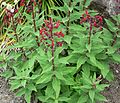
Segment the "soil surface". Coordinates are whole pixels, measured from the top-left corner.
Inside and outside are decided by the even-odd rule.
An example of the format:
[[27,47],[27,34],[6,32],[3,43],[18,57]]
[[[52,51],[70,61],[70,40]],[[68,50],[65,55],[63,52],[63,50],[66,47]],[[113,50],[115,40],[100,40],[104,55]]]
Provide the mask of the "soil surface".
[[[115,80],[112,82],[111,82],[109,87],[107,88],[106,89],[103,93],[103,94],[107,99],[107,101],[103,103],[120,103],[120,64],[114,64],[112,65],[111,66],[111,67],[113,70],[115,76]],[[15,96],[15,94],[9,90],[9,87],[6,80],[1,77],[0,78],[0,103],[25,103],[23,99]]]
[[[15,93],[11,92],[9,89],[9,87],[6,80],[4,78],[0,77],[0,103],[24,103],[24,102],[22,98],[18,97],[15,96]],[[0,74],[2,72],[0,69]]]
[[103,93],[106,98],[107,98],[107,102],[104,103],[120,103],[120,64],[112,64],[111,67],[112,68],[114,73],[115,79],[112,83],[111,81],[109,88],[106,88],[106,89]]

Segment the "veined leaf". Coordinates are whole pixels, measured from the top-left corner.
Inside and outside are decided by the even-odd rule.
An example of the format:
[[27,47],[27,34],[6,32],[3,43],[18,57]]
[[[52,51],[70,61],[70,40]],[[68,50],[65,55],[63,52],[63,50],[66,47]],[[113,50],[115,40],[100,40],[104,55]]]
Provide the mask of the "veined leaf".
[[16,96],[20,97],[25,94],[26,88],[21,88],[21,89],[17,91]]
[[96,93],[95,98],[96,100],[101,101],[106,101],[106,98],[102,95],[100,93]]
[[53,77],[52,86],[56,94],[56,98],[58,98],[60,93],[60,80],[55,77],[54,79]]
[[80,56],[77,62],[77,69],[79,69],[83,63],[84,64],[87,60],[88,59],[84,56]]
[[120,55],[118,54],[113,54],[112,57],[114,60],[120,63]]
[[95,95],[95,91],[94,90],[90,90],[89,92],[89,96],[93,103]]
[[39,77],[37,82],[35,83],[37,84],[46,83],[50,81],[52,77],[53,74],[50,72],[46,73],[43,74]]
[[79,98],[77,102],[78,103],[86,103],[88,99],[88,95],[86,95],[82,94]]
[[29,83],[27,86],[27,88],[31,91],[36,91],[37,93],[37,90],[34,84],[33,83]]
[[27,103],[30,103],[31,97],[31,91],[28,89],[26,89],[25,94],[25,99]]

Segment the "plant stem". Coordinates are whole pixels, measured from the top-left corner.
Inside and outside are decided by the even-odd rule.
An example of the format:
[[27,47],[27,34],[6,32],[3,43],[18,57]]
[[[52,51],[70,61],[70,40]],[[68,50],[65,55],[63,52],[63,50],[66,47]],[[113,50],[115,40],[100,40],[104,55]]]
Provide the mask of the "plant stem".
[[[37,29],[35,19],[34,6],[32,8],[32,16],[34,28],[34,31],[37,32]],[[38,41],[38,36],[36,36],[36,41],[38,46],[40,46],[40,43]]]
[[[68,13],[68,17],[69,19],[67,23],[67,29],[66,33],[68,36],[69,32],[70,20],[70,15],[71,13],[69,9]],[[71,7],[72,1],[70,0],[68,5],[70,6],[68,7]]]
[[[52,50],[51,48],[52,52],[52,70],[54,71],[55,70],[54,59],[54,51],[55,47],[56,46],[52,45]],[[50,33],[51,33],[51,37],[53,41],[54,40],[52,32],[52,29]]]
[[91,29],[89,32],[88,41],[89,46],[91,42]]

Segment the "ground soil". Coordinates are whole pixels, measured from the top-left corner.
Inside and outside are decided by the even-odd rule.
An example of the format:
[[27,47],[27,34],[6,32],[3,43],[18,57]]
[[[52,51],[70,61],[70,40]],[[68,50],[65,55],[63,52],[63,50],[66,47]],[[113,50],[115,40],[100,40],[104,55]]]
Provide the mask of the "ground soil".
[[[103,103],[120,103],[120,64],[112,64],[111,67],[114,73],[115,77],[114,81],[110,83],[110,86],[108,88],[107,87],[103,93],[104,97],[105,95],[107,99],[107,101]],[[9,87],[6,80],[1,77],[0,78],[0,103],[25,103],[23,99],[23,98],[16,97],[14,93],[9,90]]]
[[115,77],[114,81],[110,83],[110,84],[109,88],[105,88],[107,89],[103,92],[104,96],[106,96],[107,100],[108,101],[104,103],[120,103],[120,64],[112,64],[111,67],[112,71],[113,70]]

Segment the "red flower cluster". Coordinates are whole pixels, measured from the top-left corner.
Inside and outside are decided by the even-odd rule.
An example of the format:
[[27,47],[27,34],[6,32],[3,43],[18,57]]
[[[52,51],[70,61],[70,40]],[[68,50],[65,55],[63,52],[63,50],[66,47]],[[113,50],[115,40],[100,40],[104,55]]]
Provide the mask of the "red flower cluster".
[[29,4],[27,5],[26,10],[27,13],[31,13],[33,10],[33,5],[36,6],[36,1],[34,0],[30,0]]
[[10,10],[6,9],[6,12],[3,18],[3,20],[4,24],[9,25],[12,17],[18,12],[18,10],[13,8],[13,9]]
[[[64,33],[63,35],[62,31],[58,32],[54,32],[53,30],[59,28],[60,24],[60,21],[58,21],[54,23],[52,19],[53,18],[49,18],[49,20],[44,20],[45,25],[43,25],[43,26],[40,30],[41,39],[40,42],[42,42],[46,44],[48,46],[54,47],[56,43],[58,46],[62,46],[63,43],[60,41],[55,41],[55,37],[59,38],[63,38],[64,37]],[[47,42],[50,41],[51,41],[51,43]]]
[[20,6],[25,6],[25,0],[20,0]]
[[90,31],[91,31],[93,26],[100,29],[101,31],[102,29],[103,20],[102,16],[96,15],[98,16],[92,16],[94,17],[90,16],[91,15],[87,12],[89,11],[85,11],[85,14],[82,15],[82,20],[81,18],[80,24],[84,24],[82,23],[87,22],[90,24]]

